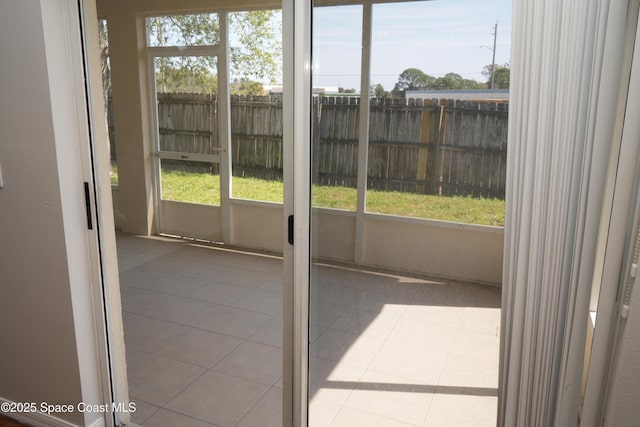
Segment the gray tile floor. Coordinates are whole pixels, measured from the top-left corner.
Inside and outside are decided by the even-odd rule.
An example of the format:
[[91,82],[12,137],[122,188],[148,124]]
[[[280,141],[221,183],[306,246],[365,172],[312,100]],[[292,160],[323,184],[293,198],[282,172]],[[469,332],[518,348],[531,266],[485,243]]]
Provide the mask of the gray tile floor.
[[[133,422],[147,426],[280,426],[282,382],[282,261],[276,257],[245,253],[170,239],[117,235],[130,394],[137,407]],[[310,426],[492,426],[496,425],[500,300],[500,289],[467,284],[447,283],[324,265],[315,266],[311,291],[310,372]]]

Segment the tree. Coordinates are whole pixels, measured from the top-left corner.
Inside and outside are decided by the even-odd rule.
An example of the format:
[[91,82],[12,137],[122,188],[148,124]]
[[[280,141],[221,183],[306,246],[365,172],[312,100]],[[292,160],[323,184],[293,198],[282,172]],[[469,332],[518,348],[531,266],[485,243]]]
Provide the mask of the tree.
[[411,68],[405,70],[401,73],[397,82],[392,92],[393,96],[404,97],[407,90],[451,90],[474,89],[483,89],[485,85],[472,79],[465,79],[457,73],[448,73],[441,77],[436,78],[425,73],[418,69]]
[[410,68],[405,70],[401,73],[395,86],[391,93],[395,96],[402,97],[407,90],[424,90],[429,89],[436,79],[432,76],[426,74],[421,70],[414,68]]
[[218,88],[216,74],[215,63],[212,64],[210,58],[202,57],[162,57],[155,60],[156,91],[160,92],[181,93],[216,93]]
[[385,90],[381,83],[377,83],[379,84],[371,85],[370,92],[370,94],[378,98],[384,98],[391,97],[391,93],[386,91]]
[[236,44],[232,41],[230,48],[231,75],[237,78],[245,79],[260,80],[273,84],[282,82],[282,32],[280,21],[276,19],[276,11],[270,10],[255,11],[234,13],[229,14],[229,21],[230,33],[238,37]]
[[510,84],[510,69],[507,67],[496,67],[494,78],[494,89],[508,89]]
[[[229,59],[231,76],[242,81],[262,81],[274,83],[281,79],[282,59],[281,30],[276,11],[268,10],[233,13],[229,13],[230,53]],[[190,46],[218,44],[220,31],[217,15],[213,14],[152,17],[147,19],[147,29],[151,46]],[[209,93],[217,91],[217,70],[215,57],[162,57],[155,60],[157,84],[158,89],[179,92],[197,92]]]
[[475,89],[480,89],[484,87],[484,85],[474,80],[470,79],[465,79],[458,74],[454,73],[446,73],[445,76],[437,78],[431,88],[437,90],[445,90],[449,89],[452,90]]
[[[496,64],[495,67],[494,82],[493,89],[509,89],[510,73],[510,63],[505,63],[504,65],[500,65]],[[492,65],[491,64],[484,66],[482,73],[488,80],[487,85],[489,88],[491,85]]]
[[261,96],[265,95],[264,87],[261,83],[253,81],[246,79],[235,79],[230,86],[231,95]]

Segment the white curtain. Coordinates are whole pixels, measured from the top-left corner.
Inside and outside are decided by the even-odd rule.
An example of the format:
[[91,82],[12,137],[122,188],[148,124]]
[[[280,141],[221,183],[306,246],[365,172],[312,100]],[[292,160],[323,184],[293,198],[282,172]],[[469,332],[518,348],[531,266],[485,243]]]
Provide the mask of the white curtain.
[[503,426],[577,426],[586,331],[599,225],[605,189],[605,176],[612,147],[616,142],[612,139],[620,88],[626,18],[626,1],[590,0],[513,0],[510,108],[507,171],[507,216],[506,220],[501,343],[499,424]]

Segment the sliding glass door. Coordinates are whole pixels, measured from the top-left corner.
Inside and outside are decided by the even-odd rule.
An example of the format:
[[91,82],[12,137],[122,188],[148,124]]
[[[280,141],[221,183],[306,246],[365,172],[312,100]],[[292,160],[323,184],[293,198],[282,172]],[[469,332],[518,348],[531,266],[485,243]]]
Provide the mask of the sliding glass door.
[[426,1],[384,3],[340,4],[323,2],[313,8],[310,108],[310,187],[311,214],[308,353],[308,425],[359,426],[496,425],[500,315],[509,72],[510,1],[467,2],[463,5]]

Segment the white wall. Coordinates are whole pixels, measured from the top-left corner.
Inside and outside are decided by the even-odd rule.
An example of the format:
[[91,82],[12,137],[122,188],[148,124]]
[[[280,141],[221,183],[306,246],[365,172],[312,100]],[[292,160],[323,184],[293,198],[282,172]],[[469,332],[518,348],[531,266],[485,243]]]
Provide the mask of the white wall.
[[[502,280],[503,244],[504,228],[367,213],[365,217],[364,243],[365,251],[362,265],[393,270],[473,282],[500,285]],[[282,253],[283,248],[283,204],[266,202],[231,199],[231,246]],[[355,259],[355,212],[323,208],[314,208],[312,222],[312,257],[316,259],[352,263]],[[161,206],[165,233],[216,241],[222,241],[220,207],[168,201],[162,201]],[[114,211],[119,211],[118,198],[114,195]]]
[[500,285],[502,281],[502,263],[504,232],[502,228],[431,220],[403,218],[386,215],[366,214],[365,220],[364,245],[365,249],[364,264],[403,271],[414,271],[435,276]]
[[170,201],[163,200],[160,204],[163,226],[162,231],[167,234],[176,235],[184,237],[195,238],[213,241],[219,241],[222,239],[221,214],[219,206],[212,206]]
[[[0,279],[2,283],[2,297],[0,301],[0,333],[4,348],[0,355],[0,397],[18,402],[42,401],[64,403],[81,401],[80,381],[69,284],[68,260],[66,255],[54,133],[41,13],[39,1],[25,1],[4,3],[0,15],[0,91],[0,155],[4,184],[0,192]],[[79,413],[59,417],[78,423],[83,420]]]
[[[56,404],[102,403],[104,384],[100,369],[99,344],[95,337],[95,272],[92,268],[90,241],[84,210],[84,179],[89,168],[86,111],[82,94],[82,73],[76,3],[68,0],[2,2],[0,16],[0,161],[4,186],[0,191],[0,333],[2,344],[0,355],[0,399],[10,401]],[[101,414],[53,413],[55,418],[74,425],[102,424]],[[40,413],[33,416],[29,422],[61,422]]]
[[231,200],[231,241],[232,245],[237,246],[282,253],[283,249],[283,205],[279,203],[258,202],[242,200]]

